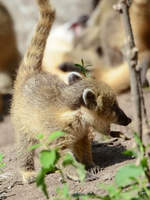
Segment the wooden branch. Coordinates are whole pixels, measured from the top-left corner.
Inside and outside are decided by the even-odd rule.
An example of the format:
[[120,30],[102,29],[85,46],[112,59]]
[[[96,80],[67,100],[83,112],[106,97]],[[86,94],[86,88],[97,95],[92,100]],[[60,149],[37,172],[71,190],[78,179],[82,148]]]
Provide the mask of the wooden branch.
[[129,67],[130,75],[131,90],[131,94],[134,112],[134,116],[135,128],[136,131],[139,135],[142,140],[142,110],[139,85],[139,73],[136,69],[136,68],[138,61],[138,53],[137,49],[135,45],[132,29],[129,14],[129,10],[130,2],[127,0],[120,0],[120,1],[115,7],[115,9],[119,11],[121,14],[124,27],[127,40],[127,51],[126,49],[127,54],[128,55],[126,55]]

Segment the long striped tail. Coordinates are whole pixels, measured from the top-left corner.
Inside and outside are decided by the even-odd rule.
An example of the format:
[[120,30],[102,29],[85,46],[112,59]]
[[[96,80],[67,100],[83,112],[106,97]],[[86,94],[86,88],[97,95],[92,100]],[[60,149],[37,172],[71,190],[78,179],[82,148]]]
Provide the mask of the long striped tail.
[[21,65],[20,66],[17,79],[25,79],[25,77],[33,73],[38,72],[41,70],[42,61],[45,47],[48,36],[53,23],[55,18],[55,12],[52,8],[49,2],[49,0],[36,0],[37,3],[40,11],[40,17],[30,44],[26,52],[23,60]]

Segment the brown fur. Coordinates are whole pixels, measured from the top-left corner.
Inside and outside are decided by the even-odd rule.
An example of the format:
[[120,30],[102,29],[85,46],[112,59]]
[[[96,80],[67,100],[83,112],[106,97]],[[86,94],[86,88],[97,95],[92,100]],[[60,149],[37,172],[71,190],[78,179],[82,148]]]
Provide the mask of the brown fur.
[[40,19],[38,22],[35,33],[18,71],[17,78],[15,84],[14,93],[11,111],[11,116],[14,127],[17,134],[18,143],[18,156],[20,167],[24,180],[29,182],[35,174],[34,161],[34,151],[28,152],[27,148],[35,143],[37,133],[44,133],[44,142],[50,134],[52,132],[60,130],[65,132],[66,134],[51,145],[60,146],[60,149],[71,149],[77,160],[86,165],[86,169],[93,167],[94,163],[93,162],[91,150],[91,142],[92,138],[91,133],[91,127],[102,133],[109,134],[110,123],[125,123],[127,125],[130,121],[119,108],[117,102],[115,94],[108,86],[103,83],[98,84],[97,82],[91,79],[85,79],[78,81],[71,85],[67,85],[56,76],[42,71],[42,64],[43,54],[47,38],[55,17],[54,12],[47,0],[36,0],[40,10]]
[[[101,80],[105,82],[111,86],[118,93],[129,88],[130,83],[128,65],[126,61],[124,61],[123,51],[125,50],[125,45],[126,37],[124,31],[124,29],[119,13],[113,9],[113,5],[119,1],[116,0],[102,0],[98,5],[96,9],[88,23],[89,25],[81,37],[76,40],[76,46],[69,52],[61,54],[61,60],[57,59],[57,65],[55,61],[53,63],[53,67],[52,71],[58,75],[62,73],[58,69],[58,65],[65,61],[80,63],[82,57],[86,63],[91,64],[95,68],[94,75],[97,80]],[[149,26],[150,22],[150,1],[134,0],[131,6],[130,11],[131,22],[136,45],[139,51],[139,58],[138,62],[141,67],[142,65],[142,80],[143,84],[145,83],[147,67],[150,66],[150,30]],[[51,67],[47,65],[47,70],[51,72]],[[98,50],[99,47],[100,53]]]
[[[128,65],[124,60],[122,51],[126,50],[125,49],[125,45],[126,37],[124,31],[124,29],[119,13],[118,13],[112,9],[108,14],[106,19],[101,25],[100,39],[103,50],[104,51],[105,63],[110,66],[116,66],[118,67],[106,71],[106,73],[102,72],[102,76],[99,77],[99,79],[103,80],[107,83],[118,92],[128,88],[130,84],[129,78],[129,74]],[[138,62],[142,67],[142,80],[144,84],[146,77],[146,67],[149,66],[150,58],[150,29],[149,25],[150,23],[150,1],[146,0],[147,1],[137,0],[133,0],[130,10],[131,24],[132,26],[135,43],[139,51],[139,58]],[[145,60],[147,60],[147,65],[145,65],[144,64]],[[105,0],[101,2],[106,2]],[[101,71],[101,69],[98,70]]]
[[[20,54],[19,54],[16,42],[16,37],[12,20],[12,18],[9,13],[8,11],[2,3],[0,1],[0,95],[10,93],[12,92],[12,87],[13,79],[15,78],[15,74],[20,60]],[[3,108],[3,102],[1,99],[0,113],[1,115]]]

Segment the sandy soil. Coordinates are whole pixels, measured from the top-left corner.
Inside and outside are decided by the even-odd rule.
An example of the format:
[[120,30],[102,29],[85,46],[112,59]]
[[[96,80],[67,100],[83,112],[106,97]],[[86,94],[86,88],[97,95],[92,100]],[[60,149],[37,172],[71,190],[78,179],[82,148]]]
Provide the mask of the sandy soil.
[[[111,183],[118,168],[126,164],[131,162],[135,162],[134,160],[121,154],[127,148],[131,148],[133,144],[133,134],[131,130],[132,124],[128,127],[124,127],[112,125],[112,130],[119,130],[130,137],[130,140],[118,139],[111,142],[104,142],[97,140],[93,145],[93,154],[96,164],[100,166],[102,170],[96,175],[100,178],[97,180],[93,181],[83,184],[68,180],[68,183],[71,193],[83,193],[94,192],[100,194],[102,194],[104,191],[98,187],[98,183]],[[4,167],[3,171],[0,175],[0,200],[5,199],[18,200],[22,199],[23,200],[31,200],[29,199],[35,200],[40,199],[38,200],[44,199],[42,192],[37,188],[35,184],[27,185],[29,184],[22,184],[20,176],[17,171],[17,163],[15,142],[15,138],[9,115],[4,117],[4,121],[0,123],[0,152],[4,154],[4,160],[6,164],[6,167]],[[54,173],[56,174],[47,175],[46,180],[48,187],[49,194],[52,196],[55,195],[56,188],[61,185],[60,180],[60,173]],[[120,106],[125,110],[128,115],[132,117],[132,109],[129,92],[125,94],[121,95],[118,98]],[[148,112],[149,112],[149,104],[148,100],[150,97],[150,92],[145,92],[145,95]]]

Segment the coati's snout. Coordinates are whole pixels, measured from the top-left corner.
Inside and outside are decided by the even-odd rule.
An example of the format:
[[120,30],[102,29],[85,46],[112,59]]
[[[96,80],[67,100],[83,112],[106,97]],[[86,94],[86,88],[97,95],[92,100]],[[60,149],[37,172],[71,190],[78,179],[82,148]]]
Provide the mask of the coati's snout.
[[117,120],[116,124],[117,124],[121,125],[126,126],[130,123],[131,123],[132,120],[128,117],[127,116],[119,106],[116,106],[115,110],[116,109]]

